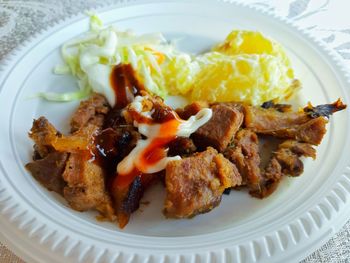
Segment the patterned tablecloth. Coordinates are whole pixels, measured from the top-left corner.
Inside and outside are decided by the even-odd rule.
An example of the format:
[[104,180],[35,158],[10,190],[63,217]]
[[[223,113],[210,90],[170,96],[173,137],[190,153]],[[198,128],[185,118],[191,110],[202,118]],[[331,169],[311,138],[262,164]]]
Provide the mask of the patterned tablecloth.
[[[249,2],[254,5],[269,9],[281,15],[289,18],[299,25],[308,30],[317,37],[321,39],[335,50],[350,70],[350,20],[349,16],[350,4],[350,0],[240,0],[245,2]],[[103,1],[91,0],[62,0],[58,1],[52,0],[0,0],[0,65],[5,56],[25,40],[42,29],[68,16],[100,5]],[[325,244],[324,244],[316,251],[303,260],[303,263],[329,262],[346,263],[350,262],[350,220],[341,230]],[[0,243],[0,262],[8,262],[15,263],[23,261],[17,257],[3,245]],[[107,4],[117,2],[117,0],[106,0],[102,3]]]

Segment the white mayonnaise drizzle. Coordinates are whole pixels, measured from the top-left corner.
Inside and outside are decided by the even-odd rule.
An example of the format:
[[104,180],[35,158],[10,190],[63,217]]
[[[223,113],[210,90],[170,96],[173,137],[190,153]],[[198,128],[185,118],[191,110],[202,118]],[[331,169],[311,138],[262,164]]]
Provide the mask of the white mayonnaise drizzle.
[[[154,139],[161,138],[163,137],[160,131],[162,124],[151,124],[139,123],[134,120],[134,126],[138,128],[139,132],[143,135],[147,137],[147,139],[139,139],[135,148],[118,164],[117,169],[117,174],[127,174],[131,172],[137,165],[140,161],[143,151],[151,144]],[[193,133],[200,127],[209,121],[212,116],[212,109],[206,108],[198,112],[196,115],[192,116],[187,120],[179,120],[180,123],[176,132],[175,136],[189,137]],[[155,173],[160,171],[164,169],[169,161],[174,160],[179,160],[182,158],[179,156],[175,156],[171,157],[165,157],[161,159],[152,166],[148,166],[145,170],[141,170],[142,173]],[[151,111],[142,111],[142,102],[147,98],[145,97],[137,96],[130,106],[131,108],[147,118],[151,118]]]

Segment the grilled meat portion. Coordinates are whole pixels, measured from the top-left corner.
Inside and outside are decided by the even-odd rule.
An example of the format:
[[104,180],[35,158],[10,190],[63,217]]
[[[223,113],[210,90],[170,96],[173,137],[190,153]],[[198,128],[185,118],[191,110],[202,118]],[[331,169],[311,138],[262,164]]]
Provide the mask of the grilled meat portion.
[[[310,104],[302,110],[294,112],[291,106],[286,104],[276,104],[272,101],[264,103],[261,107],[257,107],[234,102],[216,103],[210,104],[213,114],[212,118],[189,138],[177,137],[163,146],[168,147],[167,156],[180,155],[183,159],[169,162],[165,170],[151,174],[143,174],[136,168],[129,174],[116,175],[116,167],[132,150],[142,136],[134,126],[135,118],[149,124],[160,124],[178,116],[158,97],[153,97],[142,90],[137,93],[149,97],[142,102],[142,110],[151,112],[151,120],[128,108],[122,109],[129,100],[124,101],[112,110],[103,95],[95,94],[81,103],[71,119],[71,134],[66,136],[57,131],[53,125],[44,117],[34,120],[29,136],[35,142],[33,161],[25,165],[33,177],[49,190],[61,194],[72,208],[79,211],[94,209],[107,219],[113,222],[116,218],[121,229],[127,224],[132,213],[139,208],[140,200],[145,192],[152,183],[161,178],[165,178],[166,197],[163,211],[166,217],[177,218],[187,218],[210,211],[220,203],[224,191],[239,186],[246,186],[252,196],[263,199],[275,191],[283,176],[299,176],[304,168],[301,157],[316,158],[316,152],[313,146],[320,144],[326,131],[326,125],[331,114],[347,107],[339,100],[331,104],[320,105],[315,107]],[[259,149],[259,135],[268,135],[284,139],[273,152],[266,166],[262,167]],[[208,107],[207,103],[195,102],[182,109],[175,110],[181,119],[187,119],[196,114],[204,107]]]
[[104,117],[109,109],[103,96],[94,94],[91,98],[81,103],[71,122],[73,134],[66,136],[61,135],[43,116],[34,121],[30,134],[35,143],[35,148],[38,152],[37,157],[43,158],[27,165],[28,169],[36,179],[49,189],[62,194],[72,208],[79,211],[84,211],[90,209],[96,209],[105,217],[113,221],[114,213],[110,197],[105,188],[105,174],[102,168],[97,164],[93,162],[93,157],[94,136],[103,124]]
[[67,153],[53,151],[55,152],[48,153],[44,158],[36,160],[25,165],[26,168],[32,175],[39,182],[50,191],[53,191],[57,193],[62,195],[64,187],[66,186],[66,182],[62,179],[62,174],[65,168],[66,162],[68,158],[69,154]]
[[227,148],[224,154],[226,158],[227,158],[237,166],[238,170],[242,177],[242,181],[244,185],[247,185],[250,191],[254,191],[258,189],[260,184],[261,179],[260,168],[259,169],[260,162],[259,143],[257,135],[253,132],[247,129],[241,129],[236,135],[234,141],[234,147]]
[[196,131],[191,137],[198,148],[203,149],[209,146],[213,147],[220,152],[224,151],[240,127],[243,121],[244,115],[236,109],[229,107],[225,105],[218,104],[213,106],[212,109],[213,114],[211,119],[205,124]]
[[61,133],[57,131],[55,127],[44,117],[41,117],[33,121],[33,124],[31,129],[29,133],[29,137],[34,141],[34,159],[40,159],[45,157],[50,153],[55,151],[54,147],[52,145],[52,141],[56,140],[56,138],[61,137]]
[[97,209],[105,217],[111,220],[114,218],[114,213],[110,197],[105,188],[105,175],[103,169],[98,165],[90,161],[92,155],[88,152],[83,151],[79,153],[72,153],[69,158],[62,176],[67,185],[64,189],[64,197],[72,208],[79,211],[85,211],[91,209]]
[[90,98],[81,102],[78,108],[73,115],[70,122],[71,128],[71,132],[73,133],[79,130],[88,124],[92,124],[102,128],[103,122],[104,124],[105,115],[109,112],[110,108],[108,103],[105,97],[100,94],[94,93]]
[[312,145],[307,143],[302,143],[292,140],[287,140],[280,144],[277,150],[273,154],[263,174],[259,189],[255,191],[251,191],[250,194],[256,197],[260,198],[264,198],[268,196],[275,191],[280,181],[282,176],[299,176],[303,171],[304,166],[300,158],[301,156],[308,157],[315,159],[316,155],[316,152]]
[[280,112],[274,108],[270,108],[266,109],[261,107],[249,106],[245,106],[245,126],[250,129],[258,133],[270,134],[277,131],[285,130],[293,128],[306,123],[311,119],[308,115],[303,112]]
[[200,213],[204,213],[210,211],[220,203],[222,194],[226,188],[232,187],[241,184],[241,178],[236,167],[213,148],[208,147],[206,151],[194,154],[193,156],[182,159],[182,160],[169,162],[166,168],[165,184],[166,186],[166,198],[164,208],[164,213],[167,217],[182,218],[190,218]]
[[320,144],[326,131],[326,125],[328,121],[325,117],[319,117],[314,119],[304,112],[281,112],[273,108],[266,109],[259,107],[245,106],[245,126],[257,133],[272,135],[280,138],[293,139],[303,142],[310,143],[314,145]]

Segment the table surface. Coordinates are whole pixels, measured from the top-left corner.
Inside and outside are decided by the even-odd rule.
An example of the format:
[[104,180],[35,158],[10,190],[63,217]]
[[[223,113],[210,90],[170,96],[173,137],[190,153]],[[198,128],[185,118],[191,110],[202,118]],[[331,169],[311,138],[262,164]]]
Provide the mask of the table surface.
[[[346,66],[350,69],[350,19],[348,19],[348,10],[350,10],[350,0],[344,0],[240,0],[265,8],[270,9],[280,15],[285,16],[304,28],[333,48],[343,60]],[[0,62],[14,49],[25,40],[40,30],[47,27],[61,19],[84,10],[96,7],[102,1],[92,0],[30,0],[28,1],[0,0]],[[318,262],[337,263],[346,263],[350,262],[350,220],[344,227],[325,244],[302,261],[302,263],[314,263]],[[24,262],[5,247],[4,245],[0,244],[0,262],[9,262],[13,263]],[[114,3],[119,2],[116,0],[104,0],[104,4]]]

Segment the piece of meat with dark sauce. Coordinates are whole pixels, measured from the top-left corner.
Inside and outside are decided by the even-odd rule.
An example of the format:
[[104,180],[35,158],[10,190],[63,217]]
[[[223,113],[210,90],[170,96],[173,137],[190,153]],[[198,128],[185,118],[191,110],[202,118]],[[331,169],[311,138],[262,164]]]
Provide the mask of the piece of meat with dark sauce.
[[[52,189],[62,194],[72,208],[79,211],[84,211],[90,209],[96,209],[105,217],[113,221],[114,213],[110,198],[105,189],[105,175],[103,169],[92,161],[93,160],[92,149],[95,135],[102,125],[107,108],[103,110],[96,108],[104,107],[102,101],[106,102],[103,96],[95,94],[93,97],[81,103],[79,108],[72,118],[72,130],[79,127],[72,135],[62,136],[43,116],[35,121],[31,130],[30,137],[35,141],[41,157],[44,157],[39,164],[44,165],[49,159],[48,158],[51,154],[56,153],[56,155],[62,154],[66,157],[65,161],[61,160],[60,165],[53,165],[51,169],[58,168],[50,173],[56,177],[50,181],[41,174],[40,175],[41,181],[47,188]],[[82,117],[79,121],[75,121],[79,115],[88,115],[89,117]],[[96,121],[95,115],[98,115],[99,122]],[[32,176],[40,177],[35,169],[36,174]],[[33,165],[29,164],[33,171]]]
[[224,153],[225,157],[227,158],[237,166],[238,170],[242,177],[243,184],[247,185],[250,191],[256,191],[259,187],[261,179],[260,166],[259,141],[256,134],[250,130],[246,129],[241,129],[243,130],[238,131],[234,139],[234,146],[226,149]]
[[118,219],[118,224],[120,228],[124,228],[128,224],[131,214],[137,210],[140,205],[140,201],[143,196],[144,192],[155,182],[159,179],[159,173],[154,174],[143,174],[135,177],[131,184],[126,187],[119,187],[115,185],[112,186],[111,193],[113,198],[115,211]]
[[[124,228],[128,222],[131,215],[135,210],[137,210],[140,204],[140,200],[147,189],[156,181],[161,177],[162,172],[151,174],[144,174],[136,170],[135,173],[124,175],[120,175],[118,174],[114,177],[111,189],[111,193],[114,202],[114,206],[118,220],[119,227]],[[152,111],[151,118],[146,118],[138,113],[132,108],[127,107],[123,112],[125,124],[113,127],[116,131],[120,131],[129,127],[136,121],[143,123],[154,123],[159,124],[165,122],[174,118],[173,112],[169,106],[165,105],[160,97],[149,97],[141,103],[144,111]],[[142,136],[138,133],[136,140],[129,142],[123,147],[125,155],[124,157],[135,147],[137,140]],[[127,183],[123,183],[122,181],[130,176],[132,180]],[[183,141],[181,145],[185,146],[185,141]]]
[[169,162],[166,168],[165,182],[166,188],[166,198],[163,212],[167,217],[178,218],[190,218],[200,213],[204,213],[210,211],[220,203],[222,195],[225,189],[241,184],[241,178],[235,166],[221,154],[209,146],[205,152],[197,153],[190,157],[184,158],[181,160]]
[[176,109],[176,112],[181,119],[188,120],[191,116],[195,115],[202,109],[208,107],[208,104],[204,102],[200,102],[200,101],[198,102],[194,102],[188,105],[183,108]]
[[178,137],[176,138],[168,144],[169,149],[168,152],[168,156],[174,156],[178,155],[183,156],[187,156],[195,152],[196,151],[196,147],[193,142],[190,138],[182,137]]
[[212,117],[207,123],[202,126],[194,133],[191,136],[196,146],[200,149],[204,149],[209,146],[213,147],[220,152],[224,151],[240,127],[243,121],[244,115],[237,110],[224,105],[214,105],[212,108]]

